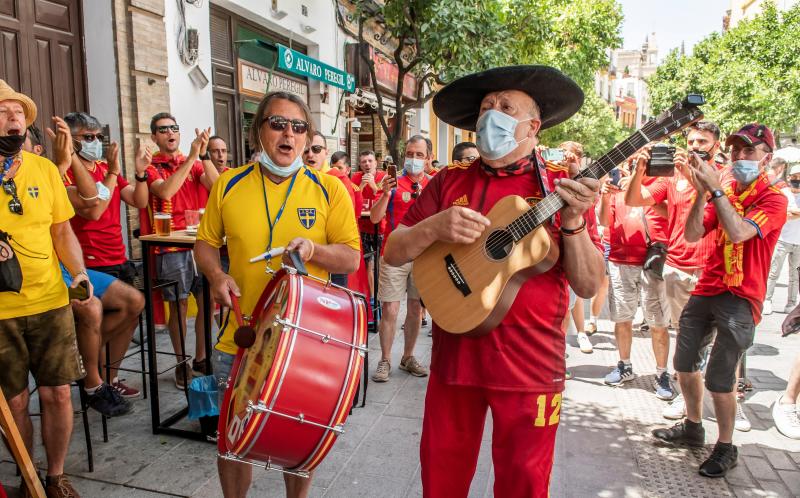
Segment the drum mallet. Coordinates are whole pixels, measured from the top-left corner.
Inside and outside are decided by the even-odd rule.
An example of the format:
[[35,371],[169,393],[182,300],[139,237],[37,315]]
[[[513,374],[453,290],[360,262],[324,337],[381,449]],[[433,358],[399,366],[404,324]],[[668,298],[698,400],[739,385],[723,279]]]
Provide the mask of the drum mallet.
[[238,325],[238,327],[234,334],[234,341],[237,346],[245,349],[249,348],[254,344],[256,336],[255,330],[249,325],[245,324],[241,311],[238,297],[231,292],[230,295],[233,312]]

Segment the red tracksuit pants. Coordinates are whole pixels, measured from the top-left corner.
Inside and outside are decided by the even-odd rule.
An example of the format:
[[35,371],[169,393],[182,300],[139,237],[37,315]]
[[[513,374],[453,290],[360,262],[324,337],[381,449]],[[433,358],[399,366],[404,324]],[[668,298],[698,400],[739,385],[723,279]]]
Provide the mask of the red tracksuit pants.
[[549,496],[549,485],[561,405],[561,393],[543,394],[505,391],[485,388],[448,385],[439,382],[436,375],[432,373],[427,388],[420,453],[423,493],[424,498],[450,498],[467,497],[477,463],[487,410],[492,412],[492,457],[495,479],[493,496],[505,498],[543,498]]

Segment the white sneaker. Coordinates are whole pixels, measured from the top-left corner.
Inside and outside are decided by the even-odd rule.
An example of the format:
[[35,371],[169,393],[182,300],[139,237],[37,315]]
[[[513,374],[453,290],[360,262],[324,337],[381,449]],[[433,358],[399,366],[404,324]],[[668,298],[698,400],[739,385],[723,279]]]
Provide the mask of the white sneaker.
[[577,341],[581,352],[587,354],[591,354],[593,351],[593,346],[586,333],[584,332],[579,332],[577,335]]
[[750,422],[743,410],[742,403],[737,402],[737,408],[734,428],[739,431],[744,432],[750,431],[752,427]]
[[769,315],[773,313],[772,304],[771,300],[765,300],[763,304],[762,313],[762,315]]
[[677,397],[670,402],[663,410],[662,415],[664,418],[676,420],[684,418],[686,415],[686,410],[685,401],[681,392]]
[[780,433],[789,438],[794,439],[800,439],[800,415],[798,415],[796,404],[782,404],[783,394],[775,401],[773,408],[772,413],[776,427]]

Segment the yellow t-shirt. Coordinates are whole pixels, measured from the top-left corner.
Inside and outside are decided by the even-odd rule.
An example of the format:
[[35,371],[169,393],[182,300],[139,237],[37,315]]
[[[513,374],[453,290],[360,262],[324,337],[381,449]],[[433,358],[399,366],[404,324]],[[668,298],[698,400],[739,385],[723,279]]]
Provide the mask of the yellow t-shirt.
[[[345,244],[356,250],[360,249],[360,240],[351,201],[345,188],[338,178],[303,167],[297,172],[293,183],[291,178],[277,184],[262,175],[258,164],[254,163],[224,172],[213,186],[198,233],[197,238],[217,248],[221,247],[226,236],[230,264],[230,273],[239,287],[242,295],[240,302],[242,312],[250,315],[272,275],[265,271],[267,262],[250,263],[249,260],[267,250],[270,230],[264,198],[266,194],[273,226],[272,248],[283,247],[296,236],[306,238],[319,245]],[[222,329],[217,350],[234,355],[238,349],[232,339],[237,326],[232,317]],[[310,274],[328,279],[328,272],[309,262],[306,267]],[[275,270],[280,269],[281,257],[271,259],[270,266]],[[279,220],[275,221],[284,200],[285,204]]]
[[23,215],[12,214],[7,205],[12,196],[0,191],[0,228],[11,236],[10,243],[20,263],[23,279],[21,293],[7,292],[0,293],[0,319],[33,315],[68,305],[68,293],[59,266],[50,231],[52,225],[67,221],[74,216],[74,210],[69,200],[57,167],[48,159],[22,151],[22,163],[14,179],[18,196],[23,208]]

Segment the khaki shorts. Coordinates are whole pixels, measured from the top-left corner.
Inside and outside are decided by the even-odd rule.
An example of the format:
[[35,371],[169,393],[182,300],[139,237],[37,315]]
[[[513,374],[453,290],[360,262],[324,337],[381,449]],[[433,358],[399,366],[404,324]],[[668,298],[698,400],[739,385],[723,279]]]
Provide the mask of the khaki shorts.
[[409,262],[401,266],[397,267],[388,265],[381,257],[379,271],[378,296],[378,300],[382,302],[399,302],[403,300],[406,295],[409,300],[416,299],[418,300],[420,296],[413,282],[412,272],[413,262]]
[[28,388],[28,373],[31,372],[38,386],[57,386],[66,385],[85,376],[85,372],[77,346],[72,309],[69,305],[34,315],[0,320],[0,369],[0,385],[6,398],[13,398]]
[[666,287],[664,281],[654,277],[649,272],[643,271],[641,266],[622,264],[609,261],[608,265],[609,277],[609,306],[612,322],[617,323],[633,321],[641,297],[644,318],[649,325],[657,327],[667,327],[670,314],[666,296]]
[[674,327],[678,327],[682,311],[688,302],[692,292],[697,284],[701,271],[699,268],[688,273],[665,264],[663,270],[663,278],[666,289],[666,296],[670,312],[671,322]]

